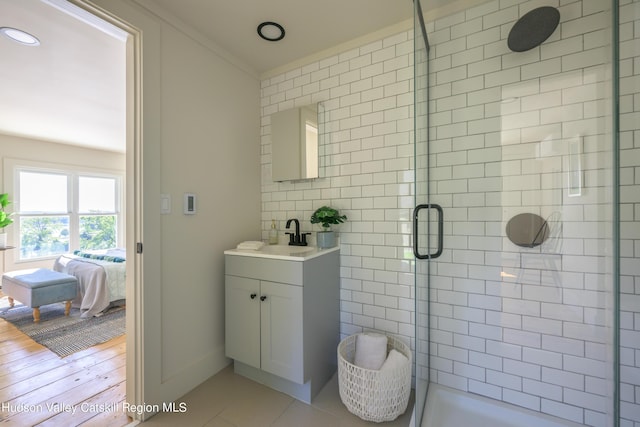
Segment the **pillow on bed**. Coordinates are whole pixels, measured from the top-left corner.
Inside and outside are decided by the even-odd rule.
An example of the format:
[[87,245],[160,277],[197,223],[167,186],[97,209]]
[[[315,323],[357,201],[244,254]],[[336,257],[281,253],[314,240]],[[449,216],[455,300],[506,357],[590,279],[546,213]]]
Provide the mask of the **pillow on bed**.
[[104,254],[100,254],[96,253],[86,252],[79,250],[74,250],[73,254],[80,257],[99,260],[112,262],[117,263],[121,263],[126,261],[126,259],[122,257],[115,256]]

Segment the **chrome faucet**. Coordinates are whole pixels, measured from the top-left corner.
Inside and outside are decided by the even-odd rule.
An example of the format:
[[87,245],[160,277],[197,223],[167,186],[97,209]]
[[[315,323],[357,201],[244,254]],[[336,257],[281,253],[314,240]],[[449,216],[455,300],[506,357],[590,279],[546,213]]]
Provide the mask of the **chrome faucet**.
[[295,233],[288,232],[284,234],[289,234],[289,245],[300,246],[307,246],[308,244],[306,240],[306,236],[312,233],[300,233],[300,225],[298,219],[293,218],[288,220],[286,224],[286,229],[289,229],[291,222],[295,222]]

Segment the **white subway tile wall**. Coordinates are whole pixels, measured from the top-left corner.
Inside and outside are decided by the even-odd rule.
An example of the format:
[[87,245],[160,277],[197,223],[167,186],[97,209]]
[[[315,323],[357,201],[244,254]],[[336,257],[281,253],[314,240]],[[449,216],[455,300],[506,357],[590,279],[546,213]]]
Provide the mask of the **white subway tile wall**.
[[[414,309],[413,256],[411,250],[411,217],[413,198],[413,29],[383,39],[262,81],[262,204],[263,238],[267,237],[271,219],[277,220],[281,242],[286,243],[284,226],[288,218],[299,218],[303,232],[320,231],[319,226],[310,224],[310,218],[315,209],[326,204],[338,209],[349,219],[337,228],[341,250],[341,332],[343,336],[369,329],[390,333],[403,338],[410,345],[414,336]],[[324,121],[321,152],[327,153],[321,178],[307,181],[275,182],[271,181],[271,142],[270,115],[274,112],[317,102],[322,103]],[[311,235],[311,244],[315,244],[315,235]]]
[[620,97],[619,101],[620,115],[620,231],[621,235],[620,260],[621,277],[620,290],[620,375],[621,379],[620,396],[621,427],[640,427],[640,0],[620,0]]
[[[430,172],[432,200],[446,208],[445,249],[434,268],[431,295],[431,380],[585,424],[603,426],[611,407],[612,299],[610,227],[611,213],[611,146],[607,70],[610,59],[609,2],[561,0],[493,1],[427,24],[430,41]],[[319,230],[308,221],[314,209],[328,203],[350,218],[338,228],[341,248],[341,332],[343,336],[369,329],[397,334],[414,347],[419,366],[426,365],[426,342],[414,339],[416,293],[426,292],[413,287],[414,268],[411,247],[414,165],[425,161],[413,158],[413,30],[409,30],[262,81],[262,227],[265,240],[272,219],[276,219],[283,244],[286,219],[300,218],[303,232]],[[621,120],[621,329],[621,417],[623,427],[640,427],[640,77],[640,1],[621,0]],[[325,117],[323,177],[317,180],[278,183],[271,180],[270,116],[273,112],[321,101]],[[541,47],[522,53],[511,53],[506,46],[507,33],[519,16],[542,4],[560,8],[561,25]],[[503,235],[507,220],[520,212],[532,212],[549,219],[552,237],[542,245],[532,249],[515,246]],[[420,326],[418,336],[428,336]],[[579,167],[582,173],[568,176]]]

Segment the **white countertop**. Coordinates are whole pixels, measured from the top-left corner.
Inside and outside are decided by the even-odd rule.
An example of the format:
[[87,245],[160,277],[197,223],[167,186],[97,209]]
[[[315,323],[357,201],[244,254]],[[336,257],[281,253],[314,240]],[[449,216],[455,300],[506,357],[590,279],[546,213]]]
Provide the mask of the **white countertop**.
[[340,250],[338,246],[332,248],[320,249],[315,246],[300,246],[278,245],[266,245],[258,250],[250,250],[232,249],[223,251],[225,255],[256,257],[295,261],[303,261],[323,255],[332,252]]

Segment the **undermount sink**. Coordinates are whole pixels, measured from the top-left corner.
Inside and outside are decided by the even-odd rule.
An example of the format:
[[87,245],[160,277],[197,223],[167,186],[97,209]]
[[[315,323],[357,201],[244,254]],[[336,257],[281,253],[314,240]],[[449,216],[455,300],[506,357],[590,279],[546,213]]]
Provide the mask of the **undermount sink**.
[[294,255],[307,253],[316,250],[317,248],[313,246],[274,245],[273,245],[264,245],[259,251],[272,254],[285,255]]
[[338,247],[327,249],[320,249],[313,245],[308,246],[280,245],[264,245],[259,250],[241,249],[231,249],[223,252],[228,255],[233,255],[254,257],[278,259],[294,261],[304,261],[338,249]]

